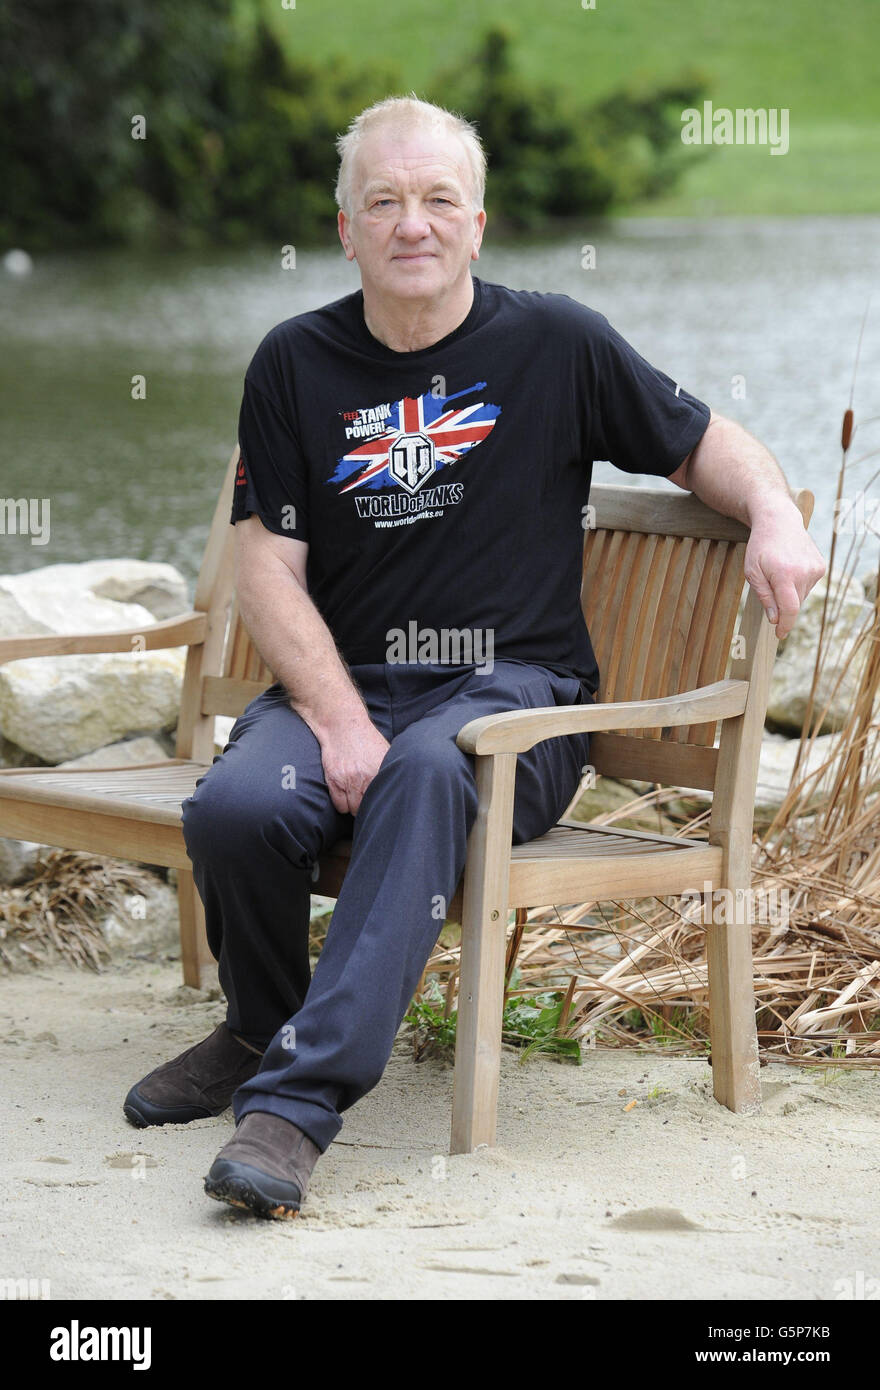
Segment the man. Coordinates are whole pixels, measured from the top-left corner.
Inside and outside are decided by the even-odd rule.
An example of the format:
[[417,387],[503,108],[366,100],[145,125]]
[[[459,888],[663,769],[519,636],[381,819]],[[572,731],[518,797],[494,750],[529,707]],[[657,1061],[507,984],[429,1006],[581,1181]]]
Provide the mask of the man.
[[[342,1127],[341,1113],[377,1083],[462,871],[476,800],[473,760],[456,747],[456,733],[470,719],[500,710],[591,701],[599,678],[579,603],[584,512],[593,458],[608,458],[625,472],[661,474],[752,527],[744,567],[780,637],[790,630],[801,602],[825,569],[774,461],[761,445],[645,362],[599,315],[565,296],[514,292],[471,276],[483,233],[484,156],[472,126],[434,106],[392,98],[362,113],[339,143],[338,227],[347,258],[358,261],[363,290],[277,326],[260,345],[246,376],[239,434],[242,456],[231,519],[236,528],[237,590],[243,620],[278,682],[250,704],[183,809],[184,832],[229,1008],[214,1034],[133,1086],[124,1109],[134,1124],[182,1123],[233,1107],[238,1125],[204,1180],[208,1195],[274,1218],[297,1214],[316,1161]],[[588,735],[550,739],[518,758],[513,835],[517,843],[546,832],[570,804],[589,754]],[[313,979],[307,958],[310,874],[321,851],[350,836],[352,859]]]

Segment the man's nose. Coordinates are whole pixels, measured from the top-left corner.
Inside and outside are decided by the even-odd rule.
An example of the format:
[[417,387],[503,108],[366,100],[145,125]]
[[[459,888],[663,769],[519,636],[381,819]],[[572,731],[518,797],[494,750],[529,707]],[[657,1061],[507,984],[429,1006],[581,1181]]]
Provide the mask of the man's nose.
[[396,230],[399,236],[408,240],[419,240],[430,234],[432,228],[418,205],[403,206]]

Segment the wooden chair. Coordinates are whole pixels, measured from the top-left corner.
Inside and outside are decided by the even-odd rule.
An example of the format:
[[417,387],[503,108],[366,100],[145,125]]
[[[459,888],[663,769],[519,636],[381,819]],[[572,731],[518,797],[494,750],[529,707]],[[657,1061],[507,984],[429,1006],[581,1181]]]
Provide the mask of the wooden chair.
[[[602,676],[596,705],[507,712],[472,721],[458,733],[458,745],[475,756],[479,801],[463,876],[447,916],[462,927],[451,1152],[495,1142],[507,921],[509,908],[749,888],[755,786],[776,638],[757,597],[749,590],[734,646],[748,529],[683,491],[594,485],[590,496],[596,523],[585,534],[582,604]],[[76,636],[25,636],[0,639],[0,662],[38,655],[132,650],[133,637],[146,649],[188,645],[175,757],[160,764],[97,770],[17,769],[0,771],[0,834],[177,869],[184,981],[195,986],[216,975],[181,830],[180,805],[213,761],[214,715],[236,715],[275,679],[252,645],[236,610],[233,588],[231,498],[238,453],[235,449],[217,505],[190,612],[143,629]],[[564,821],[527,845],[511,845],[516,756],[544,738],[589,730],[592,766],[598,774],[714,791],[707,841]],[[750,929],[707,923],[710,1028],[715,1098],[733,1111],[754,1111],[760,1104]],[[314,892],[336,897],[343,882],[351,845],[344,840],[321,859]],[[803,489],[791,494],[808,524],[814,496]]]

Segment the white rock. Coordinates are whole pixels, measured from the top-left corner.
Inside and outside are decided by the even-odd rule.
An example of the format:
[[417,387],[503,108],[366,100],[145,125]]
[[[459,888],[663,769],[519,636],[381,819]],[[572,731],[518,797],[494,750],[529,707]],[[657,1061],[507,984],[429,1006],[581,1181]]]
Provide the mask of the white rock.
[[105,916],[101,922],[101,930],[113,955],[122,956],[134,954],[179,953],[179,919],[177,894],[174,888],[157,877],[149,879],[143,893],[133,893],[126,896],[124,910]]
[[[809,593],[774,667],[766,721],[769,728],[795,734],[800,732],[808,701],[817,652],[826,581],[822,580]],[[814,699],[814,708],[817,714],[832,700],[820,732],[825,734],[841,727],[852,707],[867,648],[865,643],[857,655],[851,658],[856,636],[870,611],[861,581],[853,578],[847,584],[839,606],[839,616],[832,632],[826,627],[823,669]],[[838,605],[839,584],[835,583],[829,603],[829,621]],[[832,693],[844,666],[848,667],[832,699]]]
[[99,767],[110,768],[119,766],[140,765],[168,760],[168,754],[157,740],[149,736],[141,736],[112,743],[73,759],[62,762],[58,765],[63,768],[82,768]]
[[3,579],[0,577],[0,636],[8,636],[20,634],[45,634],[54,631],[51,627],[37,618],[35,614],[22,605],[12,592],[3,587]]
[[[754,806],[761,819],[778,810],[788,792],[800,740],[764,730],[762,741]],[[798,783],[811,773],[817,773],[809,785],[810,797],[819,796],[828,789],[834,770],[833,766],[823,773],[818,770],[839,747],[839,739],[836,734],[818,735],[802,758],[798,768]],[[709,804],[712,799],[712,792],[700,789],[688,790],[681,804],[695,809],[697,804]]]
[[[758,808],[775,810],[781,804],[788,792],[800,740],[766,732],[762,743],[755,803]],[[813,773],[817,774],[809,783],[810,797],[828,790],[834,766],[822,773],[818,771],[839,746],[839,739],[835,734],[817,735],[801,758],[798,768],[798,783]]]
[[139,604],[151,612],[158,621],[189,610],[190,606],[188,586],[182,574],[170,564],[121,558],[89,561],[76,566],[62,567],[80,570],[84,587],[99,597],[125,603]]
[[76,572],[81,567],[73,565],[60,565],[41,568],[24,574],[0,576],[0,637],[24,633],[47,632],[62,634],[100,632],[127,628],[140,629],[155,624],[154,615],[140,604],[124,603],[95,595],[90,589],[76,585]]
[[216,753],[222,753],[229,740],[229,734],[236,721],[236,717],[222,716],[215,716],[214,735],[214,747]]
[[36,658],[15,661],[0,668],[0,729],[6,737],[50,764],[72,759],[120,739],[124,734],[173,728],[177,718],[186,652],[185,647],[165,650]]

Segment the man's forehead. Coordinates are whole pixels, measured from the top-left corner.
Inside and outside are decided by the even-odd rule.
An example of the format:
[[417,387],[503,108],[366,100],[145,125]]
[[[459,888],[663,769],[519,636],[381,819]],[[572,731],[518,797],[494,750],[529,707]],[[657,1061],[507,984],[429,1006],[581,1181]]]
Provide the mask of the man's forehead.
[[365,136],[357,150],[356,163],[357,181],[364,187],[375,182],[398,180],[407,183],[434,179],[466,185],[469,179],[468,161],[462,142],[454,133],[416,127],[408,129],[380,129]]

